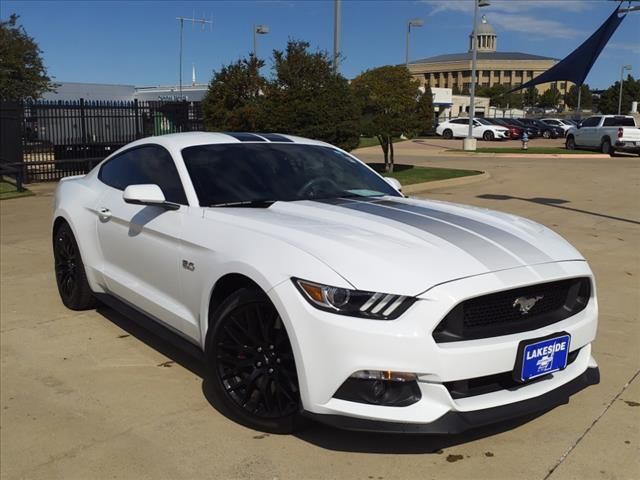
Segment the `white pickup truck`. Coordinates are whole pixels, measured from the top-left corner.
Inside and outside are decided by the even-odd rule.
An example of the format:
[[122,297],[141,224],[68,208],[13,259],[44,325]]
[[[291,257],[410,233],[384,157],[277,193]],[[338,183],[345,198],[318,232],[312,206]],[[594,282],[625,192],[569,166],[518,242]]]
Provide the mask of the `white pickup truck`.
[[604,153],[612,154],[616,151],[634,153],[640,155],[640,129],[636,124],[634,117],[630,116],[608,115],[596,115],[586,119],[577,126],[569,129],[566,134],[566,148],[570,150],[582,148],[587,149],[598,149]]

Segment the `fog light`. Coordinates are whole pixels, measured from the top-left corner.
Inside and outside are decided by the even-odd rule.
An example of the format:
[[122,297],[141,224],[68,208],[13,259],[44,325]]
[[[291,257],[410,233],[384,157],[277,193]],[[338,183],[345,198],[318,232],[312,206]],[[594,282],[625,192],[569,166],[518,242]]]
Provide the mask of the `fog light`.
[[417,375],[414,373],[403,372],[383,371],[365,370],[361,370],[351,375],[351,378],[370,380],[382,380],[389,381],[408,382],[417,380]]
[[348,378],[334,394],[334,398],[355,402],[375,405],[400,407],[410,405],[419,401],[422,395],[418,386],[416,373],[364,370],[355,373]]

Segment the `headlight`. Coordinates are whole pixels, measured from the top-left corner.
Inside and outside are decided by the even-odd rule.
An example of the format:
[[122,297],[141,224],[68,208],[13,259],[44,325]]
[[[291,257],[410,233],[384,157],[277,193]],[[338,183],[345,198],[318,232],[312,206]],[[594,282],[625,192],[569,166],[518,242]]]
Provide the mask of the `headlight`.
[[382,320],[390,320],[398,318],[404,312],[415,302],[415,298],[399,295],[360,291],[324,285],[299,279],[293,278],[293,283],[312,306],[325,311],[343,315]]

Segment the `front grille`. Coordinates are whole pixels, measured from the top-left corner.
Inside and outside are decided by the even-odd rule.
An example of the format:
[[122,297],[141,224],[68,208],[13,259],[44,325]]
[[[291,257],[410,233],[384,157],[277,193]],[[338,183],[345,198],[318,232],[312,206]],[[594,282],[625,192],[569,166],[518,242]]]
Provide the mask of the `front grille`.
[[[446,382],[444,384],[453,399],[467,398],[474,396],[486,394],[501,390],[516,390],[520,388],[548,378],[551,374],[541,376],[524,383],[516,381],[513,376],[513,372],[511,371],[497,374],[458,381]],[[578,356],[580,349],[569,353],[567,360],[567,366],[573,363]]]
[[591,294],[591,283],[589,278],[575,278],[527,286],[473,298],[459,304],[447,314],[433,332],[434,339],[439,343],[486,338],[507,335],[540,328],[563,320],[577,313],[585,308]]

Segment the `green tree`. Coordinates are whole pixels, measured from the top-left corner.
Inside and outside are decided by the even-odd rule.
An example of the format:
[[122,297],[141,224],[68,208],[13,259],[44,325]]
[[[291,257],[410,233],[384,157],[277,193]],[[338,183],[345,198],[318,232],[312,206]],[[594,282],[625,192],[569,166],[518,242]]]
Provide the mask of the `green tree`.
[[[392,138],[408,133],[414,132],[420,122],[426,120],[419,117],[418,101],[420,97],[419,83],[411,77],[409,70],[403,66],[385,66],[365,71],[353,80],[351,86],[360,104],[361,110],[362,134],[378,137],[384,155],[385,171],[393,173],[394,161],[394,152]],[[424,103],[429,103],[425,98]]]
[[205,129],[215,131],[255,131],[260,130],[261,106],[261,92],[265,85],[265,80],[260,74],[260,69],[265,63],[252,55],[247,59],[242,59],[233,64],[223,67],[219,72],[215,72],[202,104]]
[[428,135],[433,133],[434,112],[433,99],[433,94],[429,86],[425,86],[425,91],[420,94],[416,106],[415,125],[413,131],[413,136],[424,135]]
[[[617,114],[618,110],[618,106],[620,89],[620,82],[617,81],[601,94],[598,104],[598,112],[605,114]],[[632,75],[628,75],[623,84],[623,89],[621,109],[622,115],[631,111],[631,102],[640,99],[640,79],[636,80]]]
[[350,90],[348,81],[342,76],[334,73],[332,63],[327,53],[322,51],[310,52],[308,43],[299,41],[289,41],[285,51],[274,50],[274,79],[266,83],[261,112],[263,123],[267,130],[293,134],[321,140],[338,146],[346,150],[356,148],[359,142],[358,115],[358,107]]
[[[593,98],[591,90],[587,84],[583,84],[580,89],[581,91],[581,109],[591,109],[593,105]],[[566,106],[573,109],[577,108],[578,92],[578,88],[576,85],[572,85],[566,95],[565,102]]]
[[509,93],[511,87],[499,84],[496,84],[491,87],[484,86],[479,88],[477,91],[477,96],[486,97],[490,98],[490,105],[500,109],[513,108],[521,108],[523,104],[523,94],[513,92]]
[[538,102],[538,106],[542,108],[556,108],[559,103],[561,95],[559,91],[555,88],[550,88],[543,93],[543,94],[539,96]]
[[537,104],[539,95],[538,91],[536,87],[531,87],[526,90],[525,91],[523,95],[523,106],[533,106]]
[[16,14],[12,14],[9,19],[0,21],[0,100],[15,100],[29,98],[39,98],[43,93],[54,90],[55,85],[53,85],[42,60],[41,51],[33,38],[28,35],[23,27],[17,23],[19,18]]

